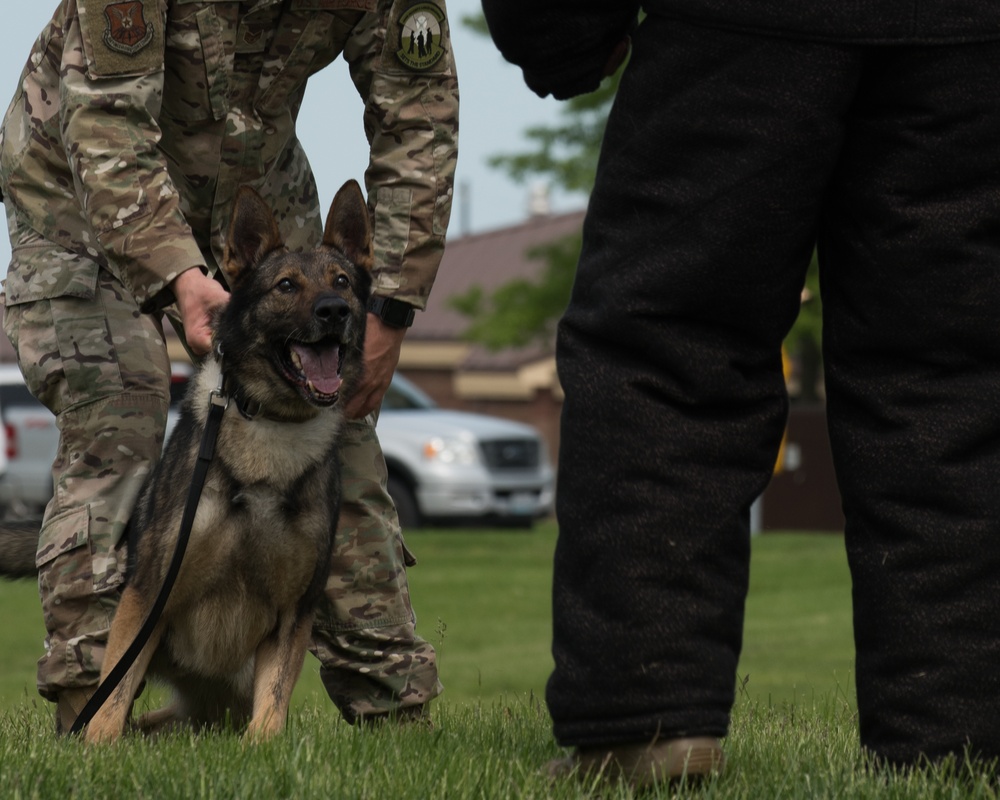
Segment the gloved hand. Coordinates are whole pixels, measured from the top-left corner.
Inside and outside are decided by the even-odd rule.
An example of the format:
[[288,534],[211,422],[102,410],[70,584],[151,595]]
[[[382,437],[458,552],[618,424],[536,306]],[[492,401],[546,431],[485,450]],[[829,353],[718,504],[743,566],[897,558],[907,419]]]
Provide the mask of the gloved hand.
[[584,70],[583,65],[576,63],[565,65],[565,68],[547,69],[530,69],[526,67],[522,69],[526,85],[542,98],[551,93],[557,100],[565,100],[583,94],[595,91],[603,79],[614,74],[628,56],[631,44],[631,37],[626,35],[616,43],[602,65],[598,69],[596,64],[591,64]]
[[614,73],[627,57],[630,45],[630,35],[638,23],[639,3],[635,0],[483,0],[483,10],[494,42],[507,60],[521,67],[526,84],[538,95],[544,97],[551,94],[558,99],[566,99],[598,89],[602,79]]

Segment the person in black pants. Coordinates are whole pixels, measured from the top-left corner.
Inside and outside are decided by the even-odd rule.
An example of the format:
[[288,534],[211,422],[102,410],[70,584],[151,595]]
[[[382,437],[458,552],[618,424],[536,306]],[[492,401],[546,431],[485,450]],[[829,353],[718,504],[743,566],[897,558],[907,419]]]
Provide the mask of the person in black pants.
[[1000,756],[1000,350],[1000,5],[990,0],[866,0],[830,5],[788,0],[661,0],[642,4],[647,14],[636,29],[638,4],[609,0],[484,0],[493,39],[537,93],[566,97],[590,90],[617,65],[631,32],[632,52],[608,123],[571,303],[558,329],[557,362],[564,393],[557,507],[560,529],[554,571],[554,671],[546,691],[557,741],[576,750],[557,770],[606,764],[638,785],[719,769],[734,696],[749,565],[748,509],[770,479],[788,409],[779,348],[798,311],[800,291],[813,248],[818,246],[824,308],[823,347],[830,437],[847,522],[845,536],[852,575],[861,743],[880,763],[907,765],[953,753],[988,759]]

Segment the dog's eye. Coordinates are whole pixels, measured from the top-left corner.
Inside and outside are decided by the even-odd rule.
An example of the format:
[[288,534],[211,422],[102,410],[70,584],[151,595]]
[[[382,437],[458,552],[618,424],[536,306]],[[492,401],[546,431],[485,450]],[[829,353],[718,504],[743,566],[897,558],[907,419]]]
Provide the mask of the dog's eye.
[[294,292],[297,288],[296,284],[289,278],[285,278],[278,282],[276,289],[283,293],[289,293]]
[[346,288],[350,286],[350,282],[346,275],[338,275],[335,282],[336,287],[341,288]]

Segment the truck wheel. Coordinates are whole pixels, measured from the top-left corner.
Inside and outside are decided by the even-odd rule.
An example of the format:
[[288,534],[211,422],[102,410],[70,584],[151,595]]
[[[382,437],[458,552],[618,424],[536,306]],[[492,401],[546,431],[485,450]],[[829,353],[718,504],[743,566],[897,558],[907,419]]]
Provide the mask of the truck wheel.
[[405,482],[396,477],[390,476],[387,482],[387,490],[395,505],[400,525],[403,530],[415,529],[420,527],[420,513],[413,493]]

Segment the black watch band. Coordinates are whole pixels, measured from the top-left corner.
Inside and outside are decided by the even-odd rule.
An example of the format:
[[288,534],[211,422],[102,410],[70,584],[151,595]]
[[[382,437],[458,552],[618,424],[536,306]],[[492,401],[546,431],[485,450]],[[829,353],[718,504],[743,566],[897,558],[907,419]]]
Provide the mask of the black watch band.
[[415,307],[405,302],[392,298],[371,296],[366,309],[380,318],[385,325],[397,328],[404,328],[412,326],[415,315]]

